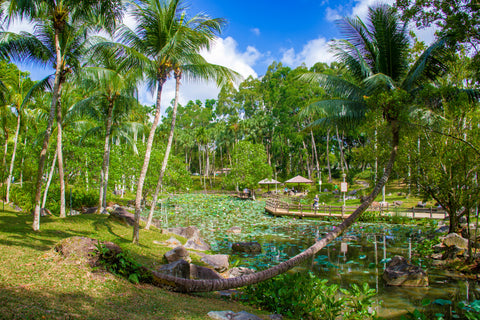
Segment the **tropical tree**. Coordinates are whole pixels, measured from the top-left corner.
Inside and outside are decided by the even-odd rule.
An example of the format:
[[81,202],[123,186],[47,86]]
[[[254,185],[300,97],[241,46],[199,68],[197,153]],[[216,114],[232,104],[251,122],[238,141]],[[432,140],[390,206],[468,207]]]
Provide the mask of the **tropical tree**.
[[[44,166],[48,145],[50,138],[56,109],[59,101],[62,84],[69,73],[74,72],[79,66],[78,62],[83,53],[79,50],[78,39],[82,35],[85,40],[89,31],[104,26],[107,30],[112,31],[116,21],[122,14],[121,0],[100,1],[90,0],[83,1],[65,0],[33,0],[17,1],[13,0],[8,3],[8,13],[11,18],[25,18],[31,20],[35,25],[35,30],[33,34],[23,32],[22,34],[3,33],[0,46],[0,57],[37,63],[53,66],[55,70],[51,106],[47,126],[39,159],[35,196],[35,206],[33,224],[33,228],[36,232],[40,227],[40,206]],[[61,117],[58,110],[57,118]],[[72,38],[72,34],[78,37]]]
[[[121,70],[118,65],[111,58],[111,56],[104,54],[100,59],[100,63],[97,62],[98,67],[90,67],[84,68],[82,74],[79,75],[79,82],[88,97],[78,102],[73,108],[73,112],[88,115],[95,120],[103,122],[105,133],[105,138],[103,158],[100,177],[99,200],[97,212],[102,212],[106,204],[106,197],[108,181],[109,161],[111,148],[113,124],[116,122],[115,128],[119,131],[122,120],[128,120],[128,114],[137,103],[136,97],[136,86],[139,76],[135,69],[129,71]],[[97,132],[96,127],[88,132]],[[128,133],[125,137],[130,140]]]
[[[365,201],[354,212],[332,231],[303,252],[278,265],[260,272],[235,278],[216,280],[190,280],[154,273],[155,281],[172,285],[183,291],[212,291],[243,286],[259,282],[271,278],[288,270],[308,259],[345,231],[370,204],[379,193],[390,175],[398,150],[402,117],[410,99],[409,93],[422,83],[435,79],[444,69],[441,59],[442,43],[436,43],[426,50],[410,69],[407,61],[409,44],[407,30],[393,9],[387,5],[369,9],[369,27],[358,18],[344,20],[344,31],[347,38],[336,47],[338,59],[343,62],[353,75],[357,83],[352,83],[340,78],[323,75],[310,75],[310,80],[318,80],[326,90],[339,95],[342,99],[328,100],[315,106],[329,108],[340,120],[340,116],[351,116],[355,110],[359,115],[363,115],[368,107],[380,107],[391,130],[391,152],[389,161],[384,174]],[[374,95],[379,103],[368,102],[363,98]],[[334,113],[332,109],[340,107],[340,112]]]

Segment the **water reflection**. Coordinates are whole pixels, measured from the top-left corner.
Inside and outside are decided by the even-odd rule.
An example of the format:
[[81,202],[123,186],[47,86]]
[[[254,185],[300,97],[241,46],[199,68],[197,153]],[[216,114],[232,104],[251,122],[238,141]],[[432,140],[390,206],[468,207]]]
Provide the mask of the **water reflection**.
[[[331,283],[336,283],[345,288],[349,288],[352,283],[360,285],[366,282],[373,288],[377,289],[377,299],[380,305],[377,310],[380,317],[391,319],[397,318],[416,308],[431,315],[439,312],[444,314],[446,319],[453,319],[455,315],[452,304],[439,305],[433,303],[426,307],[421,304],[426,299],[433,301],[440,299],[452,301],[455,306],[460,301],[472,301],[480,298],[480,291],[475,281],[470,281],[459,278],[452,278],[450,274],[437,268],[427,267],[421,259],[413,260],[427,270],[430,286],[421,288],[403,287],[391,287],[385,285],[382,277],[385,266],[389,259],[396,255],[400,255],[410,259],[412,252],[412,242],[419,241],[424,235],[422,230],[415,226],[364,224],[358,224],[319,252],[305,267],[310,269],[320,277],[329,279]],[[240,265],[260,269],[280,263],[299,253],[310,246],[334,227],[332,224],[315,222],[311,225],[305,224],[282,227],[273,227],[263,231],[262,235],[254,239],[262,244],[263,254],[254,256],[241,254],[235,256],[243,261]],[[231,254],[228,250],[229,245],[222,245],[219,250]]]

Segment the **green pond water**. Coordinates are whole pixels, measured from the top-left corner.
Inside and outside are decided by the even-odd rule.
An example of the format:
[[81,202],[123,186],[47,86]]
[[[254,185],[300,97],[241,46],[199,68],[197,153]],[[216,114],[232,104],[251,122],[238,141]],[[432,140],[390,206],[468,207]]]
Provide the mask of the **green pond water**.
[[[444,314],[443,319],[465,319],[461,311],[457,314],[458,302],[480,300],[480,287],[476,281],[466,280],[431,266],[415,253],[416,244],[428,237],[432,230],[412,225],[401,225],[378,223],[357,223],[344,234],[318,253],[313,259],[301,267],[312,270],[318,276],[347,288],[353,283],[360,284],[367,283],[378,291],[376,298],[380,305],[376,308],[380,317],[388,319],[398,319],[409,311],[417,309],[427,314],[427,319],[439,319],[435,314]],[[230,254],[230,264],[261,270],[286,260],[312,245],[316,239],[320,238],[337,225],[340,221],[324,221],[313,219],[278,218],[265,214],[263,201],[243,201],[224,196],[192,195],[174,196],[163,202],[163,210],[157,211],[156,218],[161,219],[166,227],[185,226],[193,225],[198,227],[206,241],[211,244],[212,252]],[[382,278],[385,262],[397,254],[408,258],[411,254],[413,263],[420,265],[428,272],[430,286],[423,288],[387,287]],[[232,243],[240,241],[258,241],[262,246],[262,253],[254,255],[236,254],[231,251]],[[235,225],[242,229],[241,234],[233,234],[226,231]],[[427,299],[433,302],[426,306],[421,303]]]
[[[397,319],[416,308],[429,315],[429,319],[435,319],[435,313],[443,313],[446,319],[453,319],[458,316],[454,307],[459,301],[471,301],[480,299],[480,288],[475,281],[471,281],[460,278],[454,274],[449,274],[439,269],[428,266],[427,262],[415,257],[413,249],[416,241],[421,241],[426,234],[419,228],[415,226],[364,224],[360,223],[322,250],[307,264],[302,266],[311,270],[320,277],[347,288],[353,283],[362,284],[366,282],[377,291],[376,299],[380,305],[376,308],[380,317],[391,319]],[[230,248],[233,240],[228,238],[218,239],[214,246],[217,252],[231,255],[232,260],[239,259],[239,266],[243,266],[258,269],[277,264],[299,253],[314,243],[314,241],[333,228],[333,224],[311,221],[312,225],[296,224],[285,227],[264,228],[254,239],[261,243],[263,251],[261,255],[233,254]],[[398,287],[386,286],[382,278],[385,262],[396,255],[407,257],[412,256],[415,263],[422,266],[427,270],[430,285],[424,288]],[[432,302],[429,306],[423,307],[421,302],[428,298]],[[453,305],[446,304],[449,300]]]

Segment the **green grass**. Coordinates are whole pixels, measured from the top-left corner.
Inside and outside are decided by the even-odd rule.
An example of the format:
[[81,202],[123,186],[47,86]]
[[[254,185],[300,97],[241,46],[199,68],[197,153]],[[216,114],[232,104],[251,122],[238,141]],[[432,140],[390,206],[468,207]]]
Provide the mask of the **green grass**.
[[[74,236],[83,236],[117,243],[139,262],[150,267],[158,266],[162,261],[162,256],[169,248],[154,244],[153,241],[163,241],[171,237],[154,230],[140,230],[141,246],[131,244],[132,229],[115,222],[102,215],[82,215],[61,219],[57,217],[41,217],[41,232],[34,232],[31,227],[32,217],[28,214],[0,210],[0,302],[0,319],[210,319],[206,314],[213,310],[232,310],[237,312],[241,310],[259,314],[256,310],[231,301],[221,299],[213,293],[192,295],[175,293],[146,284],[135,285],[124,279],[99,270],[95,271],[79,259],[62,257],[52,252],[52,247],[62,239]],[[193,260],[198,262],[198,256],[193,256]]]

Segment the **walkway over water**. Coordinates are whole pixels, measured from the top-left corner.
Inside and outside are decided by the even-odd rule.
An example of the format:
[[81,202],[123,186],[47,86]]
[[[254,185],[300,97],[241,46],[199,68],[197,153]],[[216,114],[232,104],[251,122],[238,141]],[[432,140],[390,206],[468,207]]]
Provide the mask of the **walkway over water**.
[[[310,205],[292,204],[284,202],[274,198],[271,198],[266,200],[265,210],[269,213],[276,216],[316,217],[328,216],[341,218],[343,219],[347,217],[357,209],[357,206],[343,206],[321,205],[316,206]],[[416,219],[426,218],[433,219],[445,219],[447,216],[447,212],[436,208],[402,208],[386,205],[382,206],[371,206],[365,211],[379,211],[381,216],[403,216]]]

